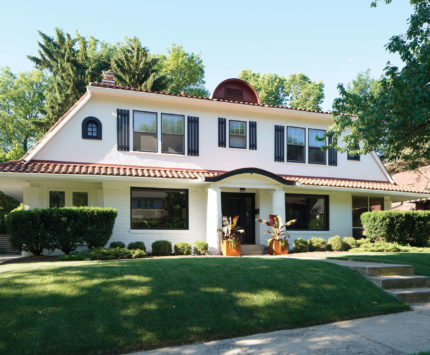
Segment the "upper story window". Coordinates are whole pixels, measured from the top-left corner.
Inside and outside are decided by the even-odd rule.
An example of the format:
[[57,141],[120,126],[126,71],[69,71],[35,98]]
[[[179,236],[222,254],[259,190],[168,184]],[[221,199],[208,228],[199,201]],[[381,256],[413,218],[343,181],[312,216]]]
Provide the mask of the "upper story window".
[[185,116],[181,115],[171,114],[162,114],[162,153],[183,154],[185,153],[184,124]]
[[321,139],[323,139],[325,134],[325,130],[313,129],[309,129],[309,135],[308,162],[311,164],[321,164],[326,165],[326,152],[321,149],[325,144],[325,141]]
[[82,123],[82,138],[85,139],[92,139],[101,140],[102,138],[102,125],[100,121],[95,117],[90,116],[90,117],[85,118]]
[[232,148],[239,148],[246,149],[246,122],[244,121],[240,121],[230,120],[229,123],[229,147]]
[[305,128],[287,127],[287,161],[292,162],[296,162],[305,163]]
[[133,113],[133,151],[158,152],[157,127],[157,113],[153,112],[135,111]]

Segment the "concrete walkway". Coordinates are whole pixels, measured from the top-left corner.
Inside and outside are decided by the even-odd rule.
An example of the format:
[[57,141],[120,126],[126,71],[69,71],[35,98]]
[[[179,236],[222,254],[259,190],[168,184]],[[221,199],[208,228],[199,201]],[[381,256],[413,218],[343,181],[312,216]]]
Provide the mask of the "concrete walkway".
[[21,255],[13,254],[8,254],[6,255],[0,255],[0,264],[1,264],[14,259],[20,258],[22,257]]
[[413,311],[359,319],[311,327],[279,331],[237,338],[208,342],[203,344],[173,347],[138,353],[151,355],[172,354],[188,355],[193,354],[216,355],[253,354],[376,354],[380,355],[389,354],[410,354],[430,350],[430,303],[413,306]]

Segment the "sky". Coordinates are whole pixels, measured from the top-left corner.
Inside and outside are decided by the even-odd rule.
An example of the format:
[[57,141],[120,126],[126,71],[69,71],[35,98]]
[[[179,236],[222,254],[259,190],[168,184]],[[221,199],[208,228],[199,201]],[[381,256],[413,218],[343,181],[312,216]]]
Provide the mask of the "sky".
[[98,39],[113,43],[124,41],[124,36],[137,36],[152,53],[166,53],[171,43],[182,44],[186,51],[200,54],[205,65],[206,88],[211,91],[224,79],[237,76],[244,69],[265,73],[275,73],[286,76],[293,73],[303,72],[315,81],[323,81],[325,85],[325,98],[322,108],[330,111],[334,97],[338,95],[337,84],[350,82],[361,71],[370,69],[373,77],[381,76],[387,61],[401,66],[400,58],[387,52],[385,46],[391,36],[405,33],[412,8],[407,0],[395,0],[387,6],[382,0],[377,8],[370,8],[370,0],[281,0],[247,1],[237,0],[223,1],[183,0],[131,1],[127,0],[23,1],[0,0],[0,66],[8,66],[15,72],[30,70],[34,66],[25,56],[37,54],[38,29],[52,36],[56,26],[71,34],[77,30],[83,36],[91,35]]

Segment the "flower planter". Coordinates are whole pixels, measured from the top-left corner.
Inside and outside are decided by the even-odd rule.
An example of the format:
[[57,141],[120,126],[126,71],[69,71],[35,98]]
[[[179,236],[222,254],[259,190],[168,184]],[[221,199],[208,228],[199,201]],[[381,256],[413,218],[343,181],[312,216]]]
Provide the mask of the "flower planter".
[[230,241],[224,240],[223,239],[221,246],[222,255],[225,256],[241,256],[241,243],[242,242],[238,241],[235,248],[232,247],[232,243]]
[[270,255],[279,255],[288,254],[289,250],[288,239],[284,245],[283,246],[279,240],[273,240],[271,246],[269,244],[268,249],[268,251]]

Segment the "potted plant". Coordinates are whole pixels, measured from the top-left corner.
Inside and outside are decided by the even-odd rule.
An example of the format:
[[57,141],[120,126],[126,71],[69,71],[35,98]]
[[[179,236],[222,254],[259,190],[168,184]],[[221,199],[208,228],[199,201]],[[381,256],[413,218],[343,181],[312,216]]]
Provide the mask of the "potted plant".
[[268,239],[268,251],[270,255],[277,255],[288,254],[289,249],[288,240],[290,236],[286,229],[289,225],[290,226],[296,222],[296,219],[291,220],[284,224],[281,217],[277,215],[269,215],[269,221],[261,219],[257,219],[258,222],[263,223],[272,228],[265,233],[270,233],[271,235],[270,239]]
[[222,227],[217,231],[222,233],[222,242],[221,247],[222,255],[227,256],[241,256],[241,238],[244,230],[237,226],[237,222],[240,216],[228,217],[222,216]]

